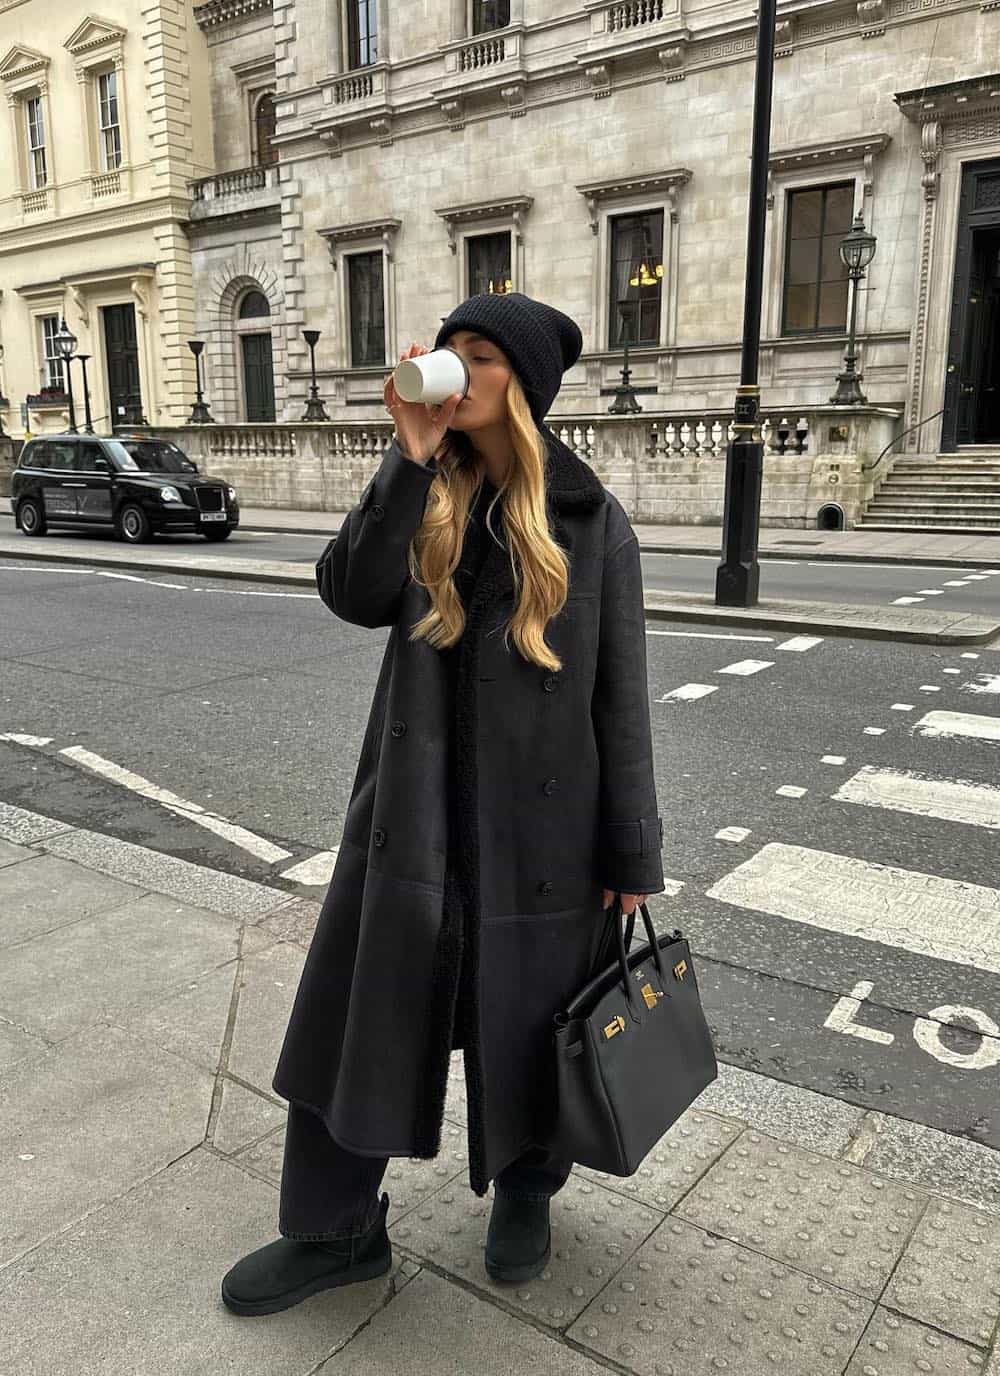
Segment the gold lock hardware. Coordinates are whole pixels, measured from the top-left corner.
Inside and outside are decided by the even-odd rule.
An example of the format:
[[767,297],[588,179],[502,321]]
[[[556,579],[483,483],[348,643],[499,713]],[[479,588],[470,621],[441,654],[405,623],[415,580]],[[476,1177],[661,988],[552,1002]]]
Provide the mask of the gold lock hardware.
[[663,998],[663,991],[657,991],[653,989],[651,983],[646,983],[640,990],[646,1003],[647,1008],[654,1008],[658,998]]
[[683,980],[687,971],[688,967],[685,960],[682,960],[673,967],[673,972],[676,979]]
[[611,1022],[603,1028],[603,1033],[606,1039],[609,1039],[621,1031],[625,1029],[625,1019],[620,1015],[616,1015]]

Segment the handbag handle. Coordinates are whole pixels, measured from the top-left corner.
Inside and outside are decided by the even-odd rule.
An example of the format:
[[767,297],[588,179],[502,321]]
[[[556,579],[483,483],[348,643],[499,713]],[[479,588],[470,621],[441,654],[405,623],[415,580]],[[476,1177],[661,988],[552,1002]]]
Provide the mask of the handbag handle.
[[[626,942],[623,935],[621,919],[624,914],[621,904],[620,895],[616,893],[612,905],[612,920],[614,924],[620,964],[623,989],[630,1011],[635,1019],[638,1009],[638,1002],[633,1002],[635,995],[629,975],[626,953]],[[664,994],[669,992],[658,942],[647,906],[644,902],[637,907],[641,914],[648,938],[653,960],[660,978]],[[635,909],[628,917],[628,945],[630,945],[634,929]]]

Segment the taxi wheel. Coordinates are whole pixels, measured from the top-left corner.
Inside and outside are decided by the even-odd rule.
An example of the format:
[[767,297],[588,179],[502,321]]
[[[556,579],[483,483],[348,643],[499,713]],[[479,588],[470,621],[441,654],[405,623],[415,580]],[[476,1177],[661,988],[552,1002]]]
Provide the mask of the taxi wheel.
[[232,527],[223,527],[225,528],[206,529],[201,532],[204,537],[211,542],[222,541],[229,538],[232,533]]
[[152,532],[151,525],[147,516],[140,506],[133,504],[127,504],[120,509],[116,523],[116,532],[119,538],[129,543],[142,543],[150,539]]
[[17,523],[25,536],[41,536],[46,534],[47,526],[44,514],[38,503],[31,499],[25,499],[17,507]]

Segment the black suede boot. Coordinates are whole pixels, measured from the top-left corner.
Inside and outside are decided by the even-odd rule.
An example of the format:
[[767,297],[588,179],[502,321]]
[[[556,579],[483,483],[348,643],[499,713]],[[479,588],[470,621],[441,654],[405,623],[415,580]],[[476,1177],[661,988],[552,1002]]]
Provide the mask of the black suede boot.
[[272,1314],[291,1307],[319,1291],[370,1279],[386,1273],[391,1268],[391,1247],[385,1224],[390,1196],[383,1192],[378,1217],[366,1233],[340,1240],[313,1242],[281,1237],[242,1258],[224,1277],[221,1288],[223,1302],[234,1313],[245,1316]]
[[520,1282],[537,1277],[544,1269],[551,1253],[551,1238],[549,1218],[549,1199],[523,1200],[508,1197],[495,1188],[485,1250],[485,1268],[494,1280]]

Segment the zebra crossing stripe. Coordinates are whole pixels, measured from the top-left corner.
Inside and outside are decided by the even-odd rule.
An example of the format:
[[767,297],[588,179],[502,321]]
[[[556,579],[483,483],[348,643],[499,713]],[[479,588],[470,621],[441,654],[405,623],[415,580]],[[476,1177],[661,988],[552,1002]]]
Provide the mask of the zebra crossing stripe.
[[670,691],[661,697],[657,701],[661,702],[699,699],[717,691],[718,685],[708,685],[696,683],[689,683]]
[[1000,675],[979,674],[976,679],[961,684],[961,691],[990,694],[1000,694]]
[[1000,717],[944,711],[934,711],[927,714],[914,723],[913,730],[924,736],[935,737],[966,737],[1000,742]]
[[757,911],[807,926],[1000,975],[1000,890],[800,846],[771,842],[708,890],[709,897],[742,909]]
[[776,649],[781,651],[796,652],[804,652],[823,642],[823,638],[803,635],[793,637],[777,645]]
[[769,667],[773,667],[773,662],[748,659],[733,663],[717,671],[719,673],[743,676],[749,676]]
[[878,807],[996,830],[1000,830],[1000,790],[996,787],[929,777],[916,772],[864,766],[833,795],[833,800],[873,807]]

